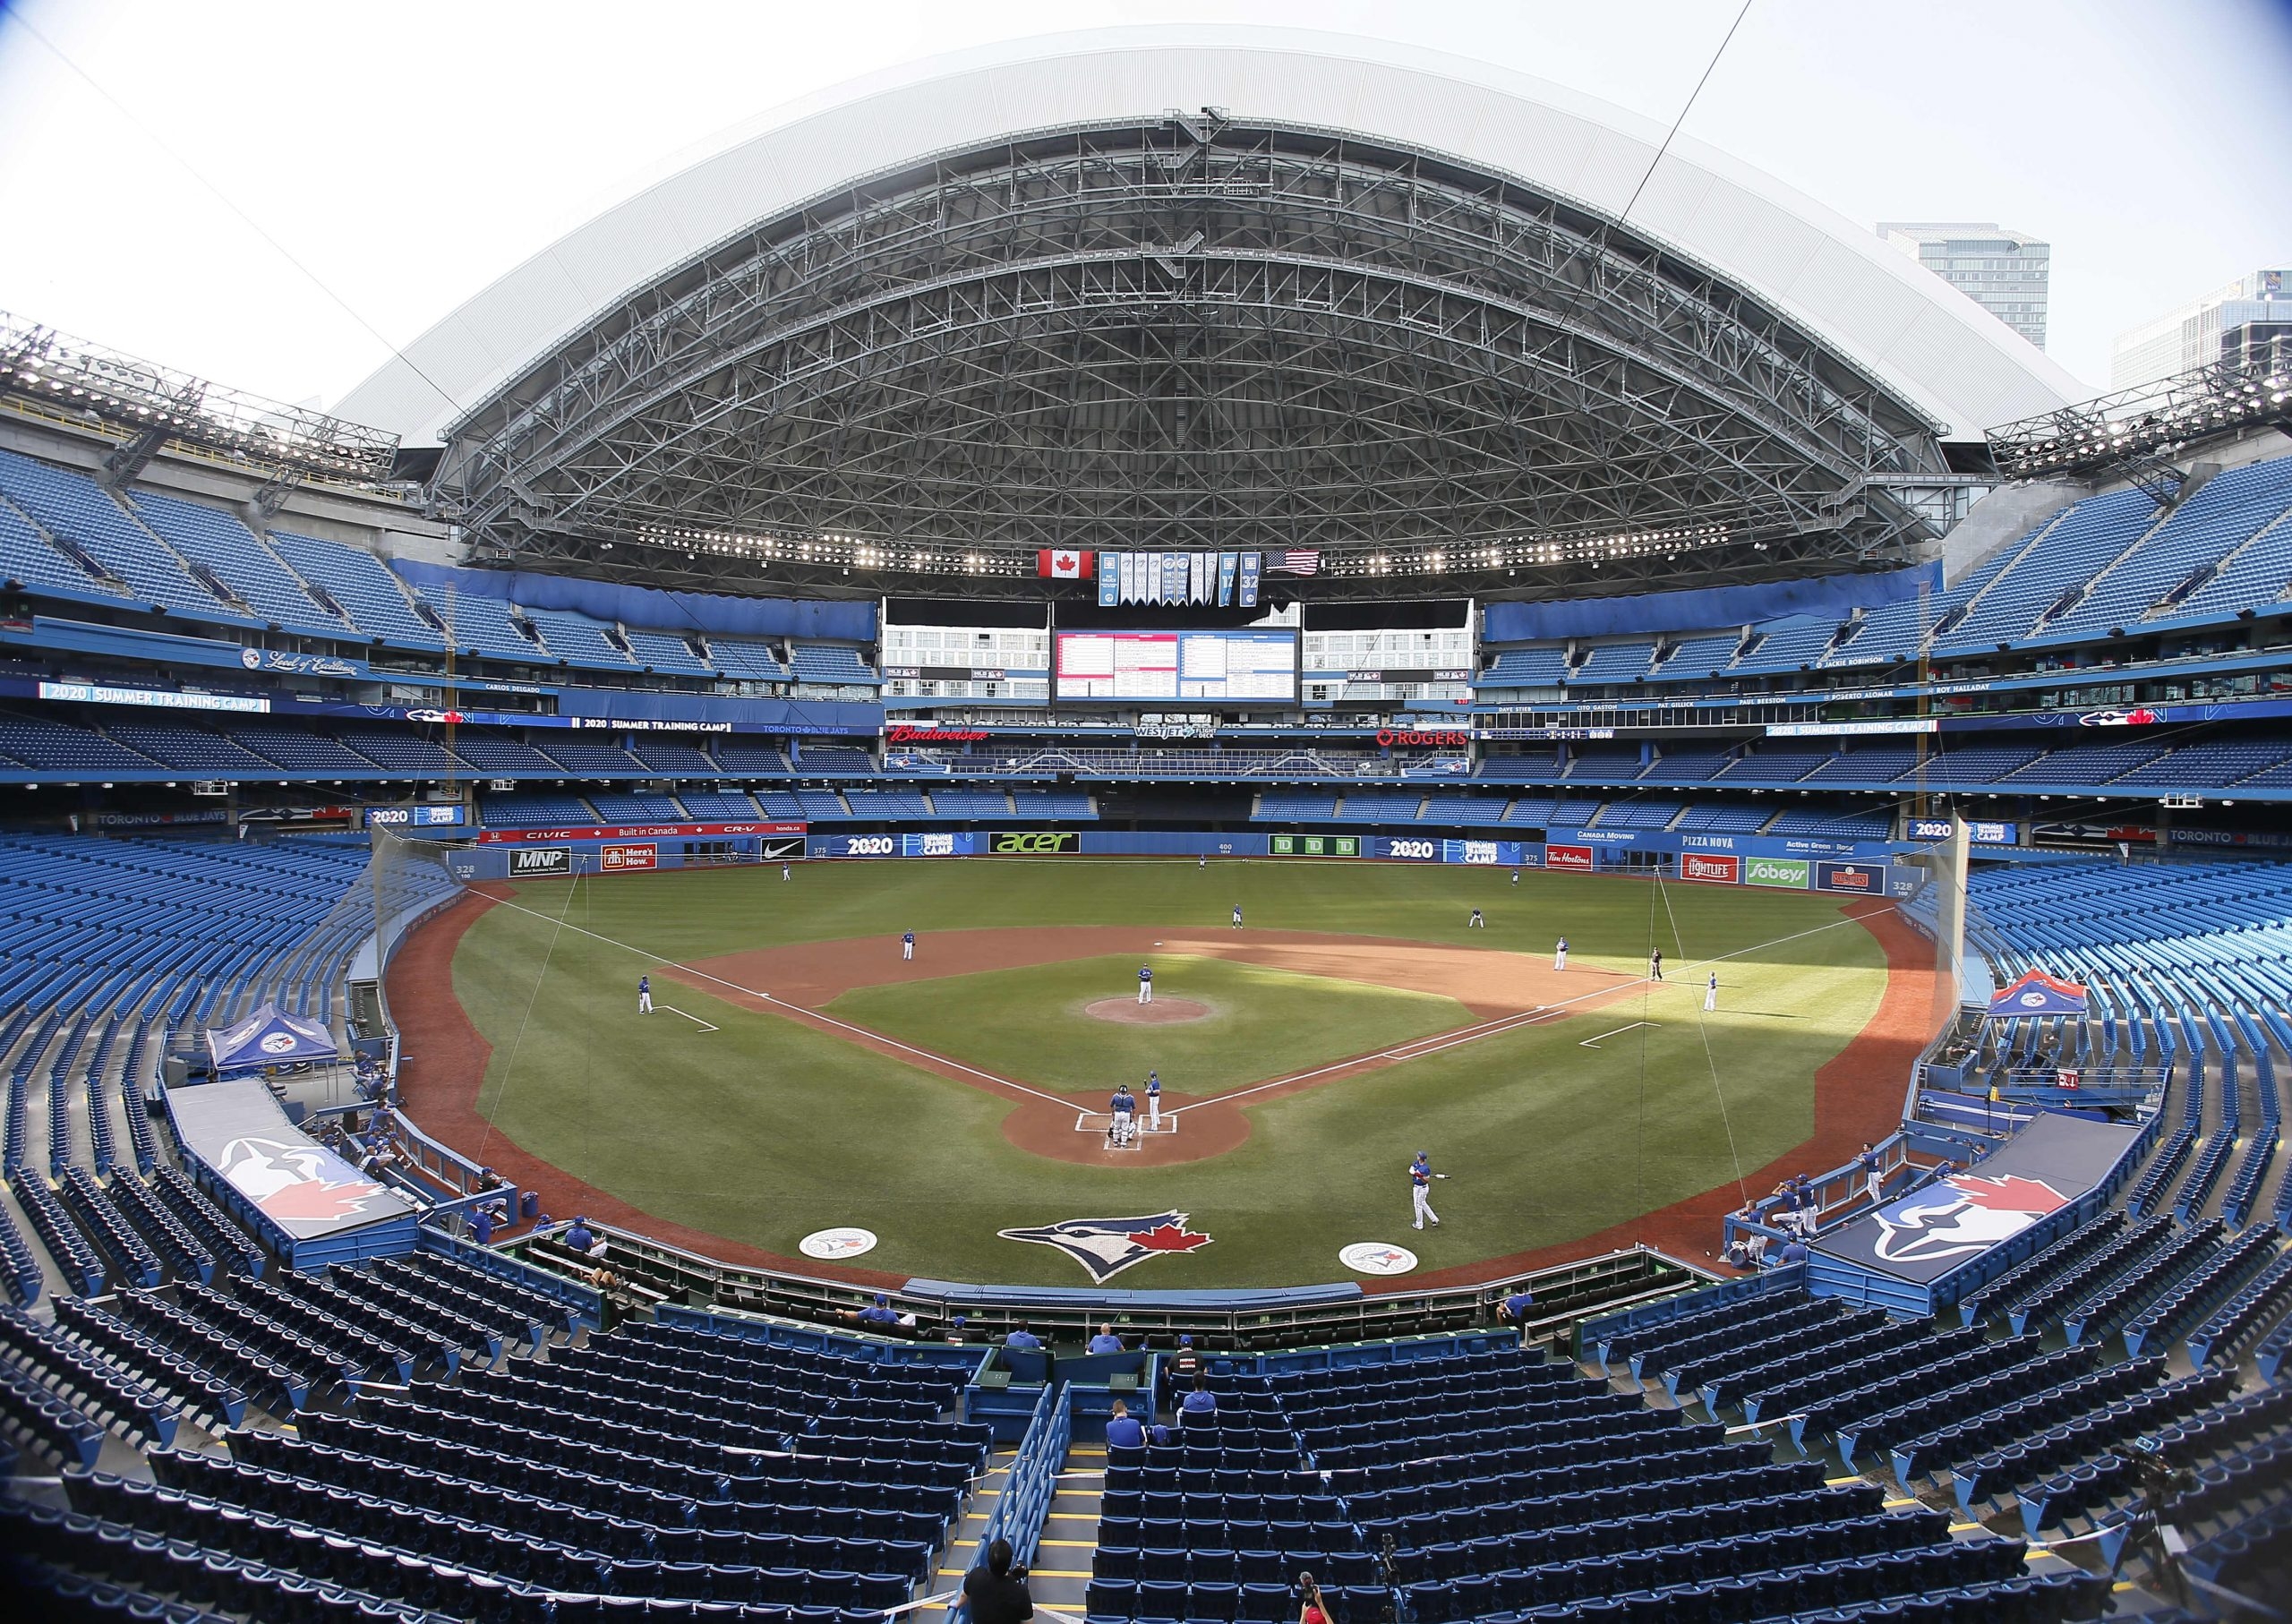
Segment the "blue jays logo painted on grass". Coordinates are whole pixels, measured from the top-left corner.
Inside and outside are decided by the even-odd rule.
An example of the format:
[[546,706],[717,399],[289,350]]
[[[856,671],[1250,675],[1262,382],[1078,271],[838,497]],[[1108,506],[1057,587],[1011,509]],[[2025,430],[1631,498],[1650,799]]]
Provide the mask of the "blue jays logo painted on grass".
[[2012,1236],[2066,1203],[2068,1199],[2046,1182],[2011,1174],[1996,1177],[1959,1172],[1888,1205],[1876,1215],[1883,1231],[1873,1249],[1878,1259],[1896,1262],[1933,1261],[1975,1254]]
[[997,1232],[1001,1238],[1053,1246],[1073,1259],[1090,1273],[1094,1282],[1101,1284],[1134,1264],[1152,1256],[1191,1252],[1210,1243],[1212,1236],[1186,1228],[1187,1214],[1175,1210],[1154,1215],[1126,1218],[1069,1219],[1049,1226],[1004,1229]]

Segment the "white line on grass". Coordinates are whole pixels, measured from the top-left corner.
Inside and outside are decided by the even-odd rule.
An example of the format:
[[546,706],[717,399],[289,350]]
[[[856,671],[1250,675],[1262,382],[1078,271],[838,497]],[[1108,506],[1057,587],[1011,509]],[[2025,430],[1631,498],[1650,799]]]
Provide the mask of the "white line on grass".
[[701,1027],[705,1030],[712,1032],[722,1030],[720,1027],[706,1021],[676,1006],[661,1004],[657,1007],[669,1013],[676,1013]]
[[[751,988],[687,965],[679,964],[674,967],[690,976],[773,1004],[789,1013],[823,1024],[1068,1109],[1073,1107],[1073,1100],[1049,1094],[856,1025],[773,996],[767,992]],[[630,944],[583,927],[563,924],[548,915],[506,898],[493,897],[495,903],[540,919],[663,966],[671,963]]]
[[[1210,1103],[1228,1103],[1268,1090],[1291,1085],[1378,1060],[1408,1061],[1558,1018],[1575,1004],[1609,995],[1616,987],[1598,988],[1559,1003],[1494,1019],[1364,1056],[1357,1056],[1164,1111],[1165,1121],[1173,1121],[1187,1111]],[[773,1004],[792,1014],[1065,1108],[1073,1108],[1073,1102],[809,1009],[687,965],[675,966],[684,973]],[[663,966],[670,962],[626,943],[569,923],[498,895],[493,902]],[[1848,918],[1682,966],[1685,970],[1741,956],[1860,921]],[[1675,985],[1696,990],[1683,979]]]
[[1643,1027],[1656,1028],[1660,1023],[1644,1021],[1638,1021],[1601,1034],[1595,1038],[1580,1041],[1579,1047],[1596,1047],[1600,1042],[1606,1039]]

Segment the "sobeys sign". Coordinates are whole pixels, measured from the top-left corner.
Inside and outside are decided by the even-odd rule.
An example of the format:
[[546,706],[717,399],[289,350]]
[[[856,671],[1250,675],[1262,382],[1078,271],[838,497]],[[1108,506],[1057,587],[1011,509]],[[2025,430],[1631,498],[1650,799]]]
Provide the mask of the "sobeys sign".
[[1757,886],[1804,889],[1809,887],[1810,866],[1809,860],[1753,858],[1744,861],[1743,884]]

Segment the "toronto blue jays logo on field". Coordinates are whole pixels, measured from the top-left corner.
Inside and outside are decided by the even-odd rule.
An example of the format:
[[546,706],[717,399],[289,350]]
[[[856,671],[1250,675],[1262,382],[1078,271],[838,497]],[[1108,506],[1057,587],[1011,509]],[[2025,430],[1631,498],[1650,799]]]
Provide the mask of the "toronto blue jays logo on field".
[[1157,1255],[1188,1252],[1210,1243],[1212,1236],[1187,1229],[1187,1213],[1168,1210],[1153,1216],[1072,1219],[1048,1226],[998,1230],[999,1237],[1051,1246],[1074,1259],[1100,1284],[1137,1262]]
[[1893,1262],[1937,1261],[1972,1255],[2009,1238],[2067,1203],[2068,1199],[2046,1182],[2013,1174],[1995,1177],[1961,1172],[1932,1184],[1880,1210],[1876,1216],[1882,1231],[1872,1251],[1879,1259]]

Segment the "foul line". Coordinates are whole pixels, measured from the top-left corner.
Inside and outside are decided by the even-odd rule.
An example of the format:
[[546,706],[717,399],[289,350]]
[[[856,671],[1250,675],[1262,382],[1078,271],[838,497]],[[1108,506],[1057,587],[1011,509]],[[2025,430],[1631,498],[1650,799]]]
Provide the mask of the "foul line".
[[677,1013],[710,1032],[720,1031],[721,1028],[688,1013],[676,1006],[661,1004],[655,1007],[667,1012]]
[[[1073,1100],[1049,1094],[856,1025],[773,996],[769,993],[745,987],[698,969],[662,959],[624,942],[560,920],[514,901],[482,893],[495,902],[577,933],[665,968],[671,966],[690,977],[713,983],[768,1004],[793,1014],[962,1073],[983,1081],[1071,1110]],[[1177,1114],[1166,1111],[1166,1117]]]
[[[1166,1110],[1163,1118],[1171,1123],[1189,1110],[1213,1104],[1227,1104],[1259,1093],[1382,1061],[1410,1061],[1560,1018],[1577,1004],[1608,996],[1632,984],[1629,980],[1553,1004],[1484,1021],[1369,1055],[1356,1056]],[[771,1004],[787,1013],[1065,1109],[1075,1109],[1074,1102],[792,1003],[689,966],[664,960],[626,943],[488,893],[478,893],[494,902],[652,962]],[[1849,916],[1833,922],[1682,965],[1687,971],[1860,922]],[[1670,985],[1698,990],[1684,979]]]
[[1660,1024],[1643,1020],[1634,1021],[1608,1032],[1603,1033],[1595,1038],[1580,1041],[1579,1047],[1596,1047],[1599,1043],[1606,1039],[1643,1027],[1655,1028]]

